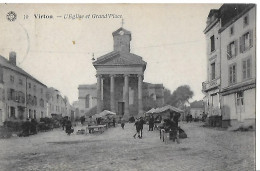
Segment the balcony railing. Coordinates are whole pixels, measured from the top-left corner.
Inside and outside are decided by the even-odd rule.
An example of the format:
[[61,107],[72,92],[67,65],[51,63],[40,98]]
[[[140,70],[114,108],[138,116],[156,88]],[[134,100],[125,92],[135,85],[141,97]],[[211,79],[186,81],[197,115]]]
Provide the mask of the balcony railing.
[[202,83],[202,91],[205,92],[211,89],[218,87],[220,84],[220,78],[218,78],[210,81],[206,81]]

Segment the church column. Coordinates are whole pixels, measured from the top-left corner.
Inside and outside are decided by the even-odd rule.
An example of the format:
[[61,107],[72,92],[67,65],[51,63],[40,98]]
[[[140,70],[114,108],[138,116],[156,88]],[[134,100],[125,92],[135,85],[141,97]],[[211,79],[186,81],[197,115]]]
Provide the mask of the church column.
[[114,112],[115,112],[115,92],[114,94],[115,89],[114,85],[115,79],[115,75],[110,75],[110,103],[111,111]]
[[128,118],[129,116],[129,75],[124,75],[124,89],[125,87],[124,96],[124,100],[125,104],[124,109],[124,117]]
[[142,89],[143,79],[143,75],[139,74],[141,75],[138,75],[138,113],[141,117],[143,114],[143,110],[142,95]]
[[97,79],[97,113],[101,113],[101,75],[96,74],[98,75],[96,75]]

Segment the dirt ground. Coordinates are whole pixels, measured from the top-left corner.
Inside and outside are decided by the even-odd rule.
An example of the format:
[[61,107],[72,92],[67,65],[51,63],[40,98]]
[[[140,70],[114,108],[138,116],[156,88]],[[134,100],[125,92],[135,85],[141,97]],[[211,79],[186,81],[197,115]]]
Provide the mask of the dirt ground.
[[[148,131],[148,126],[145,125],[144,130],[143,139],[134,139],[135,128],[133,124],[126,124],[124,131],[119,125],[115,128],[110,128],[102,134],[88,135],[79,135],[73,134],[70,136],[66,135],[61,129],[57,129],[50,132],[44,132],[28,137],[15,137],[8,139],[0,139],[0,162],[1,170],[59,170],[142,170],[197,171],[213,171],[217,170],[221,171],[240,170],[255,170],[255,131],[245,132],[234,132],[217,129],[201,127],[202,123],[180,123],[181,128],[187,133],[188,138],[182,139],[180,144],[172,142],[166,144],[161,141],[159,137],[159,131]],[[81,129],[85,127],[77,126],[75,130]]]

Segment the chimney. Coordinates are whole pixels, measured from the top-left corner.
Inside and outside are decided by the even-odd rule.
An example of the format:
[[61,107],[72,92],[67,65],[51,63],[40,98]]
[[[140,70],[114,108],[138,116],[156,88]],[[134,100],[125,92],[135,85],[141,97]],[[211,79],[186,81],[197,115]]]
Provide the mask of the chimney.
[[16,52],[13,51],[9,53],[9,61],[11,64],[16,66]]

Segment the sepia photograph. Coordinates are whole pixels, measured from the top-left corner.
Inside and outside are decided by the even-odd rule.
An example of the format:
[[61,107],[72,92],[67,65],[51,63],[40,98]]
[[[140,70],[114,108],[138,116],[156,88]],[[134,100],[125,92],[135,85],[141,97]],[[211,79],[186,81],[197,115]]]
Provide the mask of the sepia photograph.
[[251,3],[104,3],[55,3],[51,4],[15,3],[0,3],[0,171],[76,171],[80,170],[95,171],[144,171],[148,170],[177,171],[256,171],[256,24],[257,4]]

